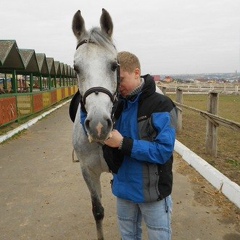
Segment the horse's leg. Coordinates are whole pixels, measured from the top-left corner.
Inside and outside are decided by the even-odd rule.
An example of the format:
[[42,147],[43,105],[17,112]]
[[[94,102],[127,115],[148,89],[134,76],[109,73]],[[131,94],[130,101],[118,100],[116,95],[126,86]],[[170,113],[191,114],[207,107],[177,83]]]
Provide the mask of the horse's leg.
[[93,215],[95,219],[97,231],[97,234],[98,240],[102,240],[104,239],[103,234],[103,229],[102,224],[104,216],[104,209],[101,202],[101,191],[100,178],[100,174],[93,173],[92,171],[87,168],[82,168],[82,173],[85,181],[91,194],[92,208]]
[[103,234],[103,230],[102,223],[104,216],[104,209],[101,203],[101,193],[100,176],[103,171],[107,171],[108,169],[107,165],[104,160],[100,158],[102,155],[102,150],[100,146],[95,143],[89,144],[88,140],[82,127],[80,124],[80,108],[78,108],[74,125],[73,134],[73,143],[74,149],[81,166],[82,175],[86,183],[89,190],[91,196],[92,208],[93,215],[96,223],[97,233],[98,240],[104,240]]

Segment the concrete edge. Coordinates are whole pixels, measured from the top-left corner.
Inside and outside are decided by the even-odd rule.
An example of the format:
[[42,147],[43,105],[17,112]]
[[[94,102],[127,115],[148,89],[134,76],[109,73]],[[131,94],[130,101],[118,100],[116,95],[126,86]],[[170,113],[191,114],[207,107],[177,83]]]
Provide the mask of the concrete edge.
[[0,143],[4,142],[5,141],[13,136],[18,133],[28,128],[49,114],[61,107],[67,103],[71,101],[71,99],[70,99],[58,105],[50,110],[45,112],[33,119],[32,119],[16,128],[10,131],[5,134],[0,136]]
[[203,159],[177,140],[175,142],[175,149],[174,149],[177,153],[181,155],[184,160],[197,171],[211,184],[219,191],[220,191],[233,203],[239,208],[240,208],[240,186],[228,178]]

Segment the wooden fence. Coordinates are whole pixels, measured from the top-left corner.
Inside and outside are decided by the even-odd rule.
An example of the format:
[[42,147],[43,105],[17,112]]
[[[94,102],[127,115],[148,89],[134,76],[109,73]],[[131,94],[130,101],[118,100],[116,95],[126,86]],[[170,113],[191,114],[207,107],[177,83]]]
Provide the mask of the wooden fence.
[[0,128],[3,126],[13,122],[21,120],[21,119],[37,113],[41,111],[46,109],[62,100],[70,97],[76,93],[79,87],[75,86],[70,86],[62,87],[55,89],[30,93],[20,93],[2,94],[0,98]]
[[175,93],[179,87],[184,93],[195,94],[199,94],[199,93],[203,94],[207,94],[212,91],[229,94],[240,94],[239,83],[167,83],[158,83],[158,85],[162,90],[165,94],[166,92],[171,93]]
[[176,101],[174,101],[177,106],[178,116],[178,131],[180,132],[182,129],[182,123],[183,113],[182,108],[186,108],[187,109],[198,113],[207,120],[206,133],[206,140],[205,144],[206,148],[206,152],[216,157],[217,155],[217,145],[218,131],[218,127],[221,126],[231,129],[235,131],[240,131],[240,123],[229,120],[221,117],[217,115],[218,113],[218,109],[219,93],[213,91],[208,94],[208,107],[207,111],[203,111],[183,104],[183,90],[179,88],[177,88],[176,93]]

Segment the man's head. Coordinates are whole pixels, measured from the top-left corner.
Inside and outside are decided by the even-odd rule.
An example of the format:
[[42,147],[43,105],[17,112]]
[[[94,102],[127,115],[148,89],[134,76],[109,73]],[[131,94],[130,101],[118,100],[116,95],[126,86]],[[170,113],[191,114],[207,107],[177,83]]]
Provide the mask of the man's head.
[[124,51],[118,53],[118,59],[120,66],[120,85],[119,90],[121,95],[124,97],[128,96],[131,92],[139,86],[141,82],[140,79],[141,74],[140,65],[139,59],[133,54],[129,52]]

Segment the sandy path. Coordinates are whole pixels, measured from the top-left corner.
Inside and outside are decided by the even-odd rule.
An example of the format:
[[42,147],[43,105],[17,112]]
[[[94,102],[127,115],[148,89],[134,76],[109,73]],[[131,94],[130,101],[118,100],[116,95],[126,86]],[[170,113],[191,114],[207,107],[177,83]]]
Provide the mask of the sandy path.
[[[91,211],[91,204],[89,200],[89,194],[80,172],[79,163],[73,163],[71,159],[72,150],[71,141],[72,124],[68,116],[68,104],[37,123],[17,138],[0,145],[0,240],[22,240],[31,239],[46,240],[50,239],[57,240],[91,240],[96,239],[95,225]],[[173,226],[173,240],[217,240],[221,239],[228,240],[240,240],[238,220],[239,214],[231,204],[227,205],[229,212],[228,216],[224,215],[222,210],[211,199],[213,189],[203,180],[194,183],[194,178],[201,179],[198,175],[177,156],[175,156],[175,168],[173,197],[174,201]],[[111,174],[103,174],[102,179],[103,203],[105,210],[104,226],[105,238],[111,240],[120,239],[118,232],[115,210],[115,201],[110,189]],[[146,239],[146,232],[144,227],[144,239]]]

